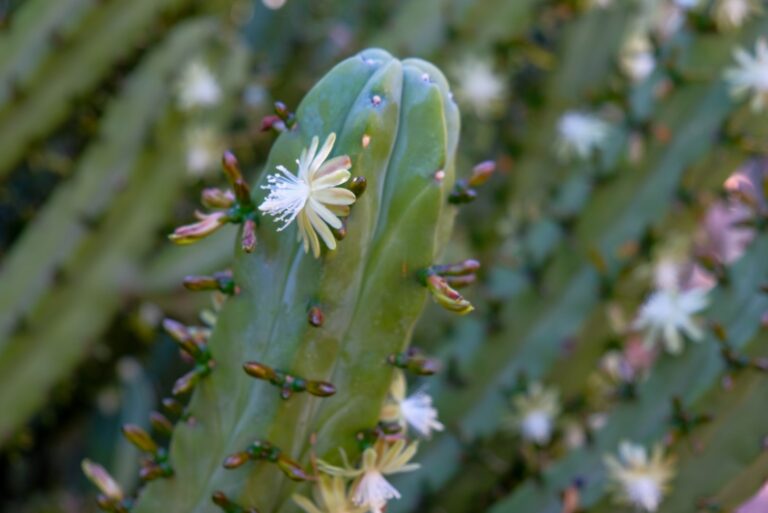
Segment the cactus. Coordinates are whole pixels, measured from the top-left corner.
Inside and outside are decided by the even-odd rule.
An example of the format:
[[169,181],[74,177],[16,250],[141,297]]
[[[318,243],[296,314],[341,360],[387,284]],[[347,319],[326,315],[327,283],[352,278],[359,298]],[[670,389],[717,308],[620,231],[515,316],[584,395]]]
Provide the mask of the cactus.
[[[0,157],[0,176],[5,175],[33,141],[43,136],[65,117],[76,99],[87,92],[110,71],[115,62],[127,55],[158,21],[159,16],[176,14],[183,6],[184,0],[121,2],[48,2],[44,0],[30,3],[22,9],[18,25],[14,25],[1,46],[7,47],[10,57],[0,69],[3,86],[0,90],[0,142],[6,150]],[[29,24],[34,17],[36,27],[30,31]],[[38,25],[40,17],[51,22]],[[56,44],[64,47],[56,50]]]
[[[136,462],[89,449],[83,471],[101,492],[96,502],[106,512],[459,513],[737,511],[765,483],[767,4],[762,0],[423,0],[309,5],[302,0],[163,4],[179,16],[225,12],[242,30],[256,65],[238,115],[221,109],[221,123],[236,130],[222,164],[232,190],[213,188],[206,178],[196,222],[175,229],[165,247],[151,256],[139,232],[118,241],[104,224],[70,237],[59,227],[81,227],[76,212],[90,209],[111,219],[169,168],[199,113],[156,112],[137,98],[117,95],[104,119],[104,129],[120,105],[146,121],[127,124],[125,132],[103,130],[12,250],[0,274],[0,385],[38,398],[17,409],[15,398],[0,398],[10,421],[0,421],[0,433],[7,438],[41,402],[42,392],[64,377],[119,308],[108,268],[130,261],[131,295],[160,303],[173,316],[162,323],[189,369],[174,381],[156,360],[169,344],[155,346],[148,375],[158,389],[172,389],[161,408],[122,420],[124,437],[140,452],[139,477],[144,482],[134,491]],[[0,163],[0,176],[17,162],[36,137],[54,131],[75,98],[106,82],[107,66],[65,87],[43,87],[62,62],[82,53],[74,43],[100,39],[82,30],[112,8],[112,13],[142,8],[86,0],[65,0],[60,7],[33,0],[17,8],[0,48],[0,141],[16,145]],[[81,197],[98,184],[106,191],[109,155],[119,153],[130,163],[118,173],[131,181],[84,208]],[[25,120],[18,136],[2,136],[5,113],[18,117],[33,106],[25,91],[47,98],[49,117]],[[416,54],[450,72],[457,105],[462,107],[462,149],[457,148],[458,112],[441,73],[421,60],[399,61],[386,52]],[[294,113],[297,98],[321,71],[363,45],[386,49],[367,50],[341,63],[312,89]],[[213,293],[213,307],[201,313],[202,326],[186,325],[205,293],[170,293],[182,284],[187,290]],[[66,319],[92,317],[77,326],[63,347],[51,348]],[[202,87],[193,103],[233,92]],[[258,100],[273,93],[275,112],[264,114]],[[235,154],[246,169],[264,169],[250,187]],[[65,362],[60,368],[43,373],[44,358]],[[165,215],[140,224],[157,233]],[[50,53],[51,40],[69,41],[60,54]],[[153,27],[158,10],[132,26]],[[123,486],[93,461],[97,459],[115,471]],[[119,53],[144,61],[144,49]],[[264,164],[269,135],[279,134]],[[478,281],[466,299],[459,289]],[[134,77],[155,73],[141,64]],[[165,23],[150,37],[164,40]],[[181,194],[180,178],[166,195]]]
[[[208,345],[216,367],[196,385],[187,410],[196,422],[176,426],[168,455],[175,476],[148,484],[136,506],[136,511],[154,511],[161,508],[177,511],[214,511],[211,495],[218,491],[237,503],[264,511],[289,511],[292,479],[309,479],[309,452],[335,461],[340,447],[351,456],[358,454],[356,434],[375,428],[394,370],[387,362],[388,356],[404,351],[428,293],[416,275],[435,261],[451,227],[454,208],[446,201],[454,180],[453,158],[458,138],[458,113],[440,71],[421,60],[397,60],[381,50],[368,50],[339,64],[309,92],[297,111],[295,128],[282,134],[274,144],[266,168],[289,164],[314,137],[337,133],[334,155],[348,155],[357,182],[364,178],[367,192],[355,201],[338,248],[316,259],[296,245],[295,235],[275,231],[263,215],[259,221],[254,252],[238,251],[233,275],[240,292],[226,301]],[[264,463],[246,463],[243,458],[275,460],[284,471]],[[254,205],[265,197],[259,185],[254,188]],[[202,443],[210,449],[203,454],[198,450]]]
[[[105,329],[120,304],[120,297],[113,293],[114,287],[125,287],[127,276],[115,273],[114,266],[129,268],[137,265],[152,243],[151,234],[163,224],[184,183],[183,150],[175,139],[185,122],[175,109],[173,90],[168,89],[164,77],[177,75],[191,57],[209,47],[230,55],[222,64],[223,87],[230,92],[242,84],[245,61],[242,47],[216,43],[216,22],[203,20],[180,26],[146,62],[129,82],[125,93],[108,109],[102,128],[102,139],[87,151],[77,165],[74,180],[58,190],[6,258],[1,274],[7,286],[0,296],[1,363],[5,390],[22,390],[22,398],[3,395],[1,403],[11,412],[0,423],[0,440],[5,442],[45,399],[50,390],[86,356],[88,348]],[[141,207],[142,214],[131,215],[131,223],[124,223],[124,215],[146,201],[151,207]],[[156,151],[140,151],[149,136],[156,139]],[[220,114],[225,116],[232,103],[219,107]],[[55,368],[47,368],[52,358],[60,362]]]

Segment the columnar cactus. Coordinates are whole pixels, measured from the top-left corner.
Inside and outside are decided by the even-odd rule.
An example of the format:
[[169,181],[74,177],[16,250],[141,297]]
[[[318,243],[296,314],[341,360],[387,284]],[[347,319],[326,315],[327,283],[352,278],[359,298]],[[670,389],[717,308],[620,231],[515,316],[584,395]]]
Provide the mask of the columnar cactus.
[[[187,243],[225,222],[242,222],[243,233],[234,265],[234,283],[239,292],[229,297],[215,324],[204,359],[213,359],[197,382],[186,412],[190,419],[175,426],[168,458],[174,476],[150,483],[140,495],[135,511],[215,512],[211,497],[233,512],[233,503],[263,511],[293,511],[297,508],[289,499],[296,485],[290,480],[315,480],[314,455],[340,465],[339,449],[355,461],[362,449],[384,435],[377,423],[392,380],[397,356],[406,350],[414,323],[423,309],[430,289],[438,300],[464,311],[471,308],[450,285],[451,278],[442,267],[433,267],[451,228],[455,208],[447,201],[454,182],[454,161],[459,129],[458,113],[442,74],[428,63],[413,59],[401,61],[380,50],[368,50],[339,64],[309,92],[295,114],[295,122],[275,141],[265,171],[249,198],[232,155],[225,156],[225,165],[236,192],[220,214],[211,214],[200,223],[177,230],[172,238]],[[316,191],[325,176],[329,182],[323,194]],[[278,216],[277,227],[268,214]]]

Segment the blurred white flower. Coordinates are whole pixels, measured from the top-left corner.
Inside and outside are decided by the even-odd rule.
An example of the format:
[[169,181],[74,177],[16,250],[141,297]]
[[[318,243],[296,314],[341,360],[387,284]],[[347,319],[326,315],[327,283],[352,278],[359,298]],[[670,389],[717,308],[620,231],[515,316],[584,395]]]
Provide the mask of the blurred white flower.
[[606,455],[605,460],[615,497],[618,502],[631,505],[639,510],[651,513],[657,511],[664,495],[668,491],[669,483],[674,475],[674,461],[664,455],[663,450],[660,446],[655,447],[650,458],[645,447],[625,441],[621,441],[617,458],[612,455]]
[[612,6],[615,0],[587,0],[587,4],[588,8],[607,8]]
[[467,105],[480,117],[487,117],[497,113],[503,108],[507,94],[506,85],[503,79],[493,71],[492,64],[488,60],[477,58],[467,58],[453,71],[456,78],[456,91],[459,101]]
[[393,381],[390,387],[389,399],[382,409],[381,419],[386,422],[398,422],[402,427],[410,426],[423,436],[429,437],[433,431],[442,431],[445,427],[438,421],[438,411],[434,408],[432,397],[423,391],[419,391],[406,397],[406,381],[404,373],[400,370],[396,369],[393,377]]
[[640,82],[646,79],[653,71],[656,65],[656,61],[651,43],[646,33],[639,31],[629,36],[622,48],[620,55],[620,66],[624,74],[634,82]]
[[178,89],[178,101],[179,105],[182,110],[191,110],[202,107],[209,107],[219,103],[221,96],[221,91],[219,83],[208,67],[202,61],[193,61],[187,65],[182,73],[177,85]]
[[556,390],[544,388],[540,383],[532,383],[525,392],[516,395],[511,399],[514,411],[510,424],[517,429],[524,440],[535,443],[542,446],[548,444],[554,431],[556,419],[560,412],[559,395]]
[[274,10],[280,9],[281,8],[285,5],[287,0],[262,0],[263,4],[268,8]]
[[725,79],[730,84],[732,94],[738,98],[748,94],[752,94],[751,107],[754,112],[761,112],[768,102],[768,40],[763,37],[757,40],[755,47],[755,55],[753,56],[743,48],[738,48],[733,52],[739,67],[729,68],[725,73]]
[[215,171],[219,166],[225,146],[221,136],[217,130],[209,126],[192,126],[185,133],[186,161],[187,168],[190,174],[194,176],[201,176],[211,171]]
[[557,128],[558,134],[558,152],[562,157],[567,158],[574,156],[583,159],[587,159],[595,152],[602,148],[610,132],[610,125],[596,116],[582,112],[570,111],[562,115],[558,122]]
[[753,14],[759,11],[759,7],[754,0],[718,0],[714,6],[714,16],[718,27],[722,30],[736,29],[742,26],[745,21]]
[[698,288],[682,291],[671,289],[658,289],[652,293],[641,307],[633,326],[634,328],[645,332],[645,344],[652,345],[661,337],[665,349],[672,354],[679,354],[683,347],[682,333],[694,341],[702,340],[704,334],[701,328],[695,323],[693,316],[708,306],[707,289]]
[[698,6],[701,0],[673,0],[674,4],[684,10],[688,10],[694,8]]

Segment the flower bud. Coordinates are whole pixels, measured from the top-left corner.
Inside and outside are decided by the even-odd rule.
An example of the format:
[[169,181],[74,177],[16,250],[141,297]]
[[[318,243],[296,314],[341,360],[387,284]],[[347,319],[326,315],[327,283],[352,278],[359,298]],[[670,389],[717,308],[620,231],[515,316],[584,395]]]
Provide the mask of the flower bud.
[[307,381],[305,387],[306,385],[306,391],[311,394],[320,397],[327,397],[336,394],[336,389],[334,385],[328,382],[322,381]]
[[177,228],[169,237],[170,240],[178,244],[191,244],[211,234],[229,222],[229,218],[225,212],[215,212],[211,214],[205,214],[197,212],[196,216],[201,220],[199,222]]
[[133,424],[126,424],[122,427],[122,431],[127,440],[139,449],[147,453],[156,454],[158,451],[158,446],[148,433],[144,429],[137,425]]
[[237,468],[245,464],[251,459],[250,454],[246,451],[241,451],[228,456],[223,463],[224,468],[231,469]]
[[201,203],[208,208],[217,209],[226,209],[232,207],[235,203],[235,196],[232,191],[215,188],[207,188],[202,191],[201,198]]
[[463,315],[469,313],[475,309],[469,301],[468,301],[449,285],[444,278],[436,274],[432,274],[426,278],[426,285],[436,302],[448,310]]
[[106,470],[102,466],[86,459],[81,462],[81,468],[86,476],[100,491],[110,502],[119,502],[123,500],[124,494],[120,487]]
[[496,163],[494,161],[488,160],[475,165],[472,171],[472,174],[467,182],[470,187],[476,187],[485,184],[495,171],[496,167]]

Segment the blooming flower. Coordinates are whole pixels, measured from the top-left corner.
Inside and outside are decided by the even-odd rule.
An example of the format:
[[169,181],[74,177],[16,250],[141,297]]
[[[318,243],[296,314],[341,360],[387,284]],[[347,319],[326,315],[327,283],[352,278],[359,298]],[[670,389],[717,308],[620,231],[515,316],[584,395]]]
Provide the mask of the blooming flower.
[[350,158],[346,155],[328,159],[336,139],[336,134],[331,132],[318,152],[318,137],[313,137],[310,147],[302,151],[297,161],[298,171],[295,175],[282,165],[276,167],[281,174],[267,175],[267,185],[261,188],[269,190],[269,194],[260,206],[259,210],[275,217],[275,221],[284,223],[277,230],[282,231],[297,218],[298,230],[298,240],[303,241],[304,251],[308,252],[310,245],[316,258],[320,256],[320,246],[318,235],[330,250],[336,249],[336,241],[330,228],[339,229],[343,225],[339,217],[349,215],[349,206],[355,202],[356,198],[353,192],[338,186],[348,181],[351,175],[349,171],[351,164]]
[[262,0],[262,2],[266,7],[270,9],[275,10],[282,8],[285,4],[287,0]]
[[559,153],[566,158],[574,156],[583,159],[589,158],[592,154],[603,146],[609,134],[610,127],[608,123],[593,115],[574,111],[570,111],[563,114],[558,122],[557,129],[559,137],[558,146]]
[[320,475],[318,478],[318,486],[316,490],[314,503],[305,497],[298,495],[293,495],[293,501],[307,513],[365,513],[367,508],[362,506],[356,506],[347,495],[345,480],[339,476],[334,476]]
[[472,109],[480,117],[487,117],[499,111],[503,105],[506,97],[506,86],[503,80],[494,72],[491,64],[488,60],[475,58],[466,58],[455,70],[457,95],[460,100]]
[[389,422],[399,422],[404,428],[409,425],[423,436],[429,437],[433,431],[442,431],[445,427],[437,419],[438,413],[432,403],[432,398],[424,392],[420,391],[406,397],[406,382],[404,373],[397,368],[389,391],[390,399],[384,406],[382,410],[382,420]]
[[734,51],[734,56],[739,65],[725,71],[725,78],[730,84],[732,94],[736,97],[744,96],[748,93],[752,93],[751,107],[754,112],[761,112],[768,101],[768,40],[761,38],[755,44],[755,55],[753,56],[743,48],[739,48]]
[[754,0],[717,0],[714,9],[714,16],[718,27],[725,30],[732,29],[736,29],[742,26],[745,21],[754,13],[758,11],[759,9]]
[[695,341],[703,339],[703,330],[693,321],[692,316],[706,307],[708,302],[706,289],[697,288],[681,291],[674,288],[661,288],[652,293],[641,307],[638,316],[633,325],[635,329],[645,330],[645,343],[651,345],[661,336],[665,349],[672,354],[678,354],[682,351],[683,343],[681,332]]
[[373,513],[381,513],[389,500],[394,499],[399,499],[401,496],[397,489],[383,476],[413,471],[420,467],[417,463],[408,463],[417,452],[418,446],[417,441],[406,446],[405,440],[400,439],[391,444],[383,440],[379,440],[374,447],[369,447],[363,452],[361,468],[350,468],[345,460],[345,467],[335,467],[319,459],[318,464],[321,471],[332,476],[351,477],[355,478],[351,488],[351,499],[354,505],[363,507]]
[[556,418],[560,412],[559,395],[556,390],[546,389],[539,383],[534,383],[529,386],[527,391],[513,397],[512,401],[515,413],[511,420],[512,425],[518,429],[523,439],[541,445],[546,445],[551,440]]
[[186,110],[191,110],[200,107],[206,107],[215,105],[219,102],[221,95],[221,89],[216,79],[207,66],[203,63],[199,61],[192,61],[184,70],[178,83],[178,102],[181,109]]
[[649,513],[657,510],[674,474],[673,460],[665,457],[660,446],[655,447],[649,459],[646,448],[623,440],[619,447],[618,458],[611,455],[605,456],[605,461],[614,490],[614,494],[618,502],[628,504]]
[[193,176],[200,176],[209,171],[214,170],[219,166],[222,154],[224,150],[224,145],[217,131],[211,127],[205,126],[193,127],[186,131],[185,135],[186,149],[186,162],[188,170]]
[[624,74],[634,82],[640,82],[646,79],[653,71],[656,65],[656,60],[653,53],[651,44],[646,34],[642,32],[637,32],[629,37],[622,47],[619,63]]

